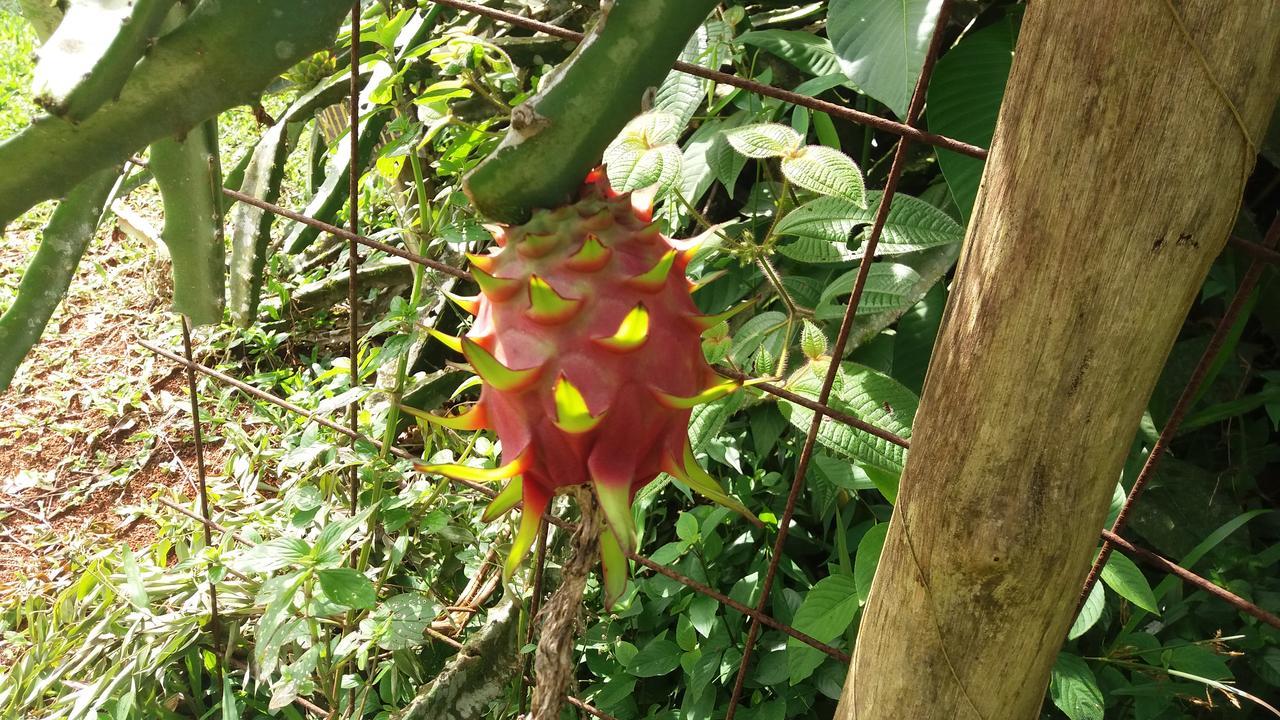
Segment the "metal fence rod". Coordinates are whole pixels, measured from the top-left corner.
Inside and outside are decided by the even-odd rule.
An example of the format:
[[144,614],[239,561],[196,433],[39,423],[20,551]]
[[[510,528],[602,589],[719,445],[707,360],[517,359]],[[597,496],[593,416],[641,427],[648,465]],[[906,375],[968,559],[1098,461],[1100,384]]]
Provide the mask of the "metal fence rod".
[[[725,84],[821,112],[858,124],[868,126],[919,142],[980,159],[987,157],[986,149],[951,138],[920,130],[909,124],[900,123],[839,105],[722,72],[683,62],[676,62],[673,67],[680,72]],[[462,0],[429,0],[436,4],[483,16],[515,26],[577,42],[584,38],[581,33]]]
[[[212,517],[209,503],[203,441],[196,376],[194,368],[190,323],[186,315],[177,312],[180,322],[184,357],[186,361],[185,369],[192,420],[193,443],[196,454],[197,486],[200,509],[204,519],[211,521]],[[220,617],[216,584],[210,580],[209,586],[210,616],[210,629],[215,648],[219,648],[221,644],[219,639]],[[212,547],[212,535],[208,525],[203,525],[205,547]]]
[[1272,264],[1280,265],[1280,252],[1272,247],[1268,247],[1262,244],[1234,236],[1229,237],[1229,243],[1237,247],[1244,252],[1251,255],[1256,259],[1265,261]]
[[[1207,345],[1137,476],[1110,530],[1111,534],[1118,535],[1125,529],[1131,508],[1138,499],[1155,472],[1187,413],[1197,398],[1204,382],[1227,336],[1266,268],[1266,261],[1256,258],[1246,271],[1226,311],[1219,321]],[[1105,539],[1085,582],[1077,606],[1082,606],[1110,556],[1113,544]],[[1263,246],[1273,248],[1280,239],[1280,213],[1270,225]]]
[[[817,402],[824,405],[828,403],[856,314],[897,187],[905,166],[910,140],[905,134],[899,140],[872,227],[868,234],[858,272],[831,354],[832,358],[824,378]],[[762,613],[770,596],[784,550],[796,504],[805,482],[808,469],[823,419],[822,415],[815,413],[808,430],[778,529],[756,608]],[[933,67],[941,46],[942,33],[950,13],[950,0],[942,0],[928,49],[907,112],[907,125],[914,126],[919,119]],[[743,653],[724,720],[733,720],[741,699],[748,668],[761,627],[761,622],[753,617],[744,642]]]
[[1102,536],[1107,543],[1117,547],[1137,559],[1165,571],[1226,602],[1242,612],[1249,614],[1275,628],[1280,629],[1280,617],[1266,611],[1256,605],[1196,574],[1157,554],[1136,546],[1109,530],[1102,530]]
[[[352,389],[359,387],[360,381],[358,352],[359,348],[359,318],[358,269],[360,264],[359,243],[355,238],[359,238],[359,181],[361,174],[359,159],[359,95],[360,89],[359,66],[361,27],[361,4],[357,1],[351,7],[351,30],[349,60],[350,64],[348,109],[349,115],[349,149],[351,161],[349,165],[348,185],[349,222],[351,235],[348,239],[347,268],[348,272],[348,327],[347,348],[349,360],[349,382]],[[357,511],[360,491],[359,468],[354,464],[348,469],[349,507],[353,514]],[[353,449],[359,426],[359,400],[354,397],[348,405],[348,424],[352,432],[351,442]]]
[[223,194],[237,201],[246,203],[280,216],[315,228],[340,238],[355,242],[419,264],[437,271],[462,279],[470,279],[470,274],[463,270],[368,237],[362,236],[342,228],[290,210],[229,188],[222,188]]

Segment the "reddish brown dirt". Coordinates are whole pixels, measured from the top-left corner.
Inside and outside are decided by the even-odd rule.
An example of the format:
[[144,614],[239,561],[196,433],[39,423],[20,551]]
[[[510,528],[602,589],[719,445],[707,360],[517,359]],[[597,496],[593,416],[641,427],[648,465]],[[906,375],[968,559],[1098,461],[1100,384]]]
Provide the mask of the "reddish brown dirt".
[[[84,257],[70,292],[7,392],[0,394],[0,605],[22,594],[49,592],[66,583],[74,569],[67,562],[68,550],[123,540],[136,549],[154,538],[154,528],[140,508],[156,490],[176,486],[192,492],[195,460],[186,403],[185,378],[174,366],[137,346],[136,339],[172,333],[176,326],[167,308],[168,268],[152,251],[120,233],[101,232]],[[0,245],[0,286],[15,286],[32,246],[34,230],[11,230]],[[219,457],[206,458],[216,468]]]

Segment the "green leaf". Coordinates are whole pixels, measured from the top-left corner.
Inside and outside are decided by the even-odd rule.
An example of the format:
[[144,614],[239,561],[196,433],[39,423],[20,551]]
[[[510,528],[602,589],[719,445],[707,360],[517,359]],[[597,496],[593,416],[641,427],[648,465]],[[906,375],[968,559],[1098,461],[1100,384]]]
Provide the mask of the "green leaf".
[[[844,362],[841,366],[829,403],[836,409],[905,438],[910,438],[911,426],[919,401],[915,394],[887,375],[852,362]],[[877,468],[896,476],[901,473],[907,455],[904,448],[826,417],[819,428],[818,443],[843,458],[856,461],[868,468]],[[787,382],[787,389],[811,399],[817,399],[827,367],[827,362],[813,362],[798,369]],[[806,432],[813,416],[811,410],[783,400],[779,406],[792,425]]]
[[[756,315],[749,319],[734,333],[733,344],[730,354],[736,364],[742,365],[750,358],[768,337],[781,331],[787,325],[787,318],[785,314],[775,311],[767,311]],[[781,351],[780,343],[776,350]],[[775,357],[780,353],[773,353]]]
[[310,553],[311,547],[303,540],[298,538],[286,537],[269,541],[255,546],[241,559],[240,563],[256,572],[262,572],[269,573],[277,569],[287,566],[300,564],[305,557]]
[[122,568],[125,574],[124,595],[136,609],[145,611],[149,607],[150,597],[133,553],[126,544],[122,549]]
[[929,290],[924,298],[903,314],[897,325],[893,351],[893,376],[914,392],[921,393],[927,369],[945,308],[947,293],[945,283],[936,283]]
[[372,583],[366,576],[351,568],[320,569],[317,574],[321,591],[330,602],[345,609],[362,609],[372,607],[376,599],[375,591]]
[[392,596],[372,611],[368,617],[361,621],[361,630],[374,639],[379,647],[385,650],[403,650],[423,644],[425,631],[437,613],[437,606],[423,594],[410,592]]
[[1166,663],[1169,668],[1211,680],[1224,681],[1233,679],[1233,674],[1222,657],[1206,647],[1198,645],[1182,645],[1169,650],[1166,657]]
[[860,207],[866,204],[863,175],[852,159],[838,150],[820,145],[810,145],[782,158],[781,167],[783,173],[794,185],[827,196],[838,197],[849,201]]
[[[919,275],[909,266],[894,263],[878,262],[871,265],[855,316],[861,316],[902,309],[910,306],[915,299],[913,291],[920,280]],[[834,319],[843,317],[848,298],[851,294],[858,272],[856,268],[832,280],[825,288],[814,311],[818,320]]]
[[1102,720],[1104,704],[1102,693],[1092,671],[1082,658],[1066,653],[1059,653],[1051,677],[1050,693],[1053,703],[1071,720]]
[[718,602],[713,598],[699,594],[690,603],[688,612],[690,619],[695,630],[698,634],[705,638],[710,636],[719,608]]
[[627,671],[632,675],[639,678],[660,676],[671,672],[679,666],[681,651],[677,645],[666,638],[666,631],[647,643],[631,660],[627,665]]
[[826,76],[842,72],[831,42],[827,39],[806,31],[770,29],[743,33],[737,39],[744,44],[760,48],[786,61],[804,72],[817,77]]
[[821,328],[805,318],[802,325],[801,336],[801,348],[805,356],[812,360],[824,355],[827,351],[827,339]]
[[[681,127],[690,121],[700,105],[707,97],[708,81],[686,73],[672,70],[657,91],[654,102],[654,109],[674,115],[680,119]],[[708,33],[705,24],[698,28],[690,38],[679,57],[679,61],[711,68],[710,56],[708,52]]]
[[1112,552],[1101,572],[1101,579],[1113,590],[1139,607],[1154,614],[1159,614],[1157,601],[1147,580],[1138,567],[1126,556],[1118,552]]
[[[853,578],[843,575],[833,575],[820,580],[806,594],[791,623],[796,629],[811,636],[820,642],[829,643],[842,635],[853,621],[860,605]],[[795,685],[809,677],[827,657],[824,653],[794,638],[787,638],[787,662],[791,685]]]
[[[953,48],[939,59],[931,79],[927,95],[928,125],[932,132],[984,147],[990,146],[1012,61],[1015,33],[1012,22],[1006,19],[966,36]],[[982,160],[945,150],[936,150],[940,168],[963,218],[967,221],[972,211],[984,165]]]
[[803,237],[777,247],[777,253],[802,263],[819,264],[845,263],[857,259],[851,250],[842,244],[833,244],[823,240]]
[[894,2],[879,0],[832,0],[828,12],[827,30],[841,69],[848,78],[864,92],[887,106],[900,118],[905,118],[937,20],[943,0],[901,0]]
[[787,126],[775,123],[758,123],[729,129],[725,133],[725,138],[737,152],[747,157],[759,159],[789,155],[800,149],[804,139],[793,129]]
[[1105,604],[1105,591],[1101,583],[1094,583],[1089,594],[1074,621],[1068,635],[1068,640],[1073,640],[1087,632],[1101,617]]
[[860,604],[865,604],[869,596],[873,580],[883,549],[890,523],[877,523],[868,529],[859,542],[854,561],[854,579]]
[[[855,229],[873,224],[882,195],[879,190],[867,193],[866,208],[838,197],[823,197],[803,204],[783,217],[776,228],[777,235],[816,240],[830,244],[842,260],[862,257],[863,248],[848,252],[846,247]],[[877,256],[895,255],[922,250],[958,242],[963,239],[963,228],[941,211],[920,199],[899,193],[895,195],[876,250]]]
[[642,114],[631,121],[605,151],[604,160],[611,184],[617,189],[623,191],[635,190],[657,184],[661,195],[665,195],[681,178],[682,154],[676,143],[684,126],[681,116],[672,113],[655,111]]

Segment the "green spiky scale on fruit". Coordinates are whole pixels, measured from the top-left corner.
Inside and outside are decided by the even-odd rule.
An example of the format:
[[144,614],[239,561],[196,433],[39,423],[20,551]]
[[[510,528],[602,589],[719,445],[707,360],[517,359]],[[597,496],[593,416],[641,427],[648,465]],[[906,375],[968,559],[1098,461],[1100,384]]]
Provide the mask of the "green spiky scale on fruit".
[[525,225],[493,229],[502,242],[492,254],[471,257],[480,291],[474,325],[458,345],[484,381],[477,409],[501,441],[507,468],[488,471],[450,466],[427,469],[478,482],[517,476],[484,513],[490,519],[522,501],[521,522],[506,569],[510,575],[528,551],[552,496],[560,489],[591,483],[606,520],[601,549],[607,604],[621,595],[627,576],[626,554],[638,544],[631,504],[635,493],[662,472],[674,467],[693,489],[745,513],[701,468],[689,468],[687,431],[692,405],[723,396],[738,385],[722,382],[705,361],[701,349],[702,321],[683,278],[687,257],[650,222],[652,196],[615,193],[598,171],[588,178],[578,202],[558,209],[535,211]]

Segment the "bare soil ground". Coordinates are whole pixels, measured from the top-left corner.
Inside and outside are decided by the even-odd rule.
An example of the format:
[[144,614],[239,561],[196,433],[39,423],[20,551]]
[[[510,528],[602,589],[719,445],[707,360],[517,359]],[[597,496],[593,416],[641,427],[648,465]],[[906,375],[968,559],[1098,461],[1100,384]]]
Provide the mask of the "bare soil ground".
[[[164,338],[160,344],[170,345],[178,327],[168,310],[168,265],[150,248],[118,231],[114,218],[104,224],[83,259],[70,292],[7,392],[0,394],[0,604],[16,595],[48,592],[68,581],[76,569],[69,564],[70,550],[124,541],[137,549],[151,539],[153,526],[143,513],[145,499],[160,488],[179,487],[191,492],[194,485],[194,458],[184,376],[179,368],[136,345],[139,338]],[[0,245],[0,298],[16,286],[39,231],[14,224]],[[158,225],[154,203],[144,195],[129,206]],[[206,458],[216,468],[218,457]]]

